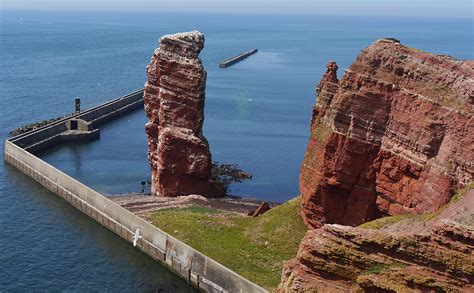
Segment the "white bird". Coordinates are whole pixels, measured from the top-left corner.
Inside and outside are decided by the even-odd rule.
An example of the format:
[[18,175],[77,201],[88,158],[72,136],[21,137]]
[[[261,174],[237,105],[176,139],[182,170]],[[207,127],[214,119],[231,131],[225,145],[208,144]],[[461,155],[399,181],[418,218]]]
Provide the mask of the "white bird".
[[135,247],[137,243],[138,239],[142,238],[141,234],[140,236],[139,234],[139,230],[141,229],[137,228],[133,237],[132,236],[133,242],[133,246]]

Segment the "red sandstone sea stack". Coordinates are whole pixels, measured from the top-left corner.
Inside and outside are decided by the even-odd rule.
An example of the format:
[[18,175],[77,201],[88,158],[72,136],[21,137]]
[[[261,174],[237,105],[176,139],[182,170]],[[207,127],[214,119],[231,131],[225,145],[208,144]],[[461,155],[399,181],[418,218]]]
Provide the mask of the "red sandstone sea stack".
[[160,40],[160,46],[155,51],[147,68],[147,81],[144,94],[145,111],[149,121],[146,125],[146,131],[148,138],[148,157],[151,168],[152,184],[152,193],[161,196],[178,196],[192,194],[198,194],[209,197],[217,194],[213,183],[210,179],[212,166],[211,155],[207,141],[202,132],[204,117],[205,89],[206,85],[206,72],[198,55],[204,46],[204,35],[198,31],[163,36]]
[[311,121],[311,134],[300,176],[300,187],[304,220],[310,228],[319,227],[324,223],[335,223],[347,225],[357,225],[380,216],[407,213],[417,214],[435,211],[447,203],[455,190],[464,186],[472,180],[474,175],[474,63],[470,61],[460,61],[448,56],[431,54],[404,46],[395,40],[382,39],[363,50],[352,65],[344,73],[340,80],[336,79],[338,66],[333,62],[329,63],[326,72],[317,88],[318,96]]

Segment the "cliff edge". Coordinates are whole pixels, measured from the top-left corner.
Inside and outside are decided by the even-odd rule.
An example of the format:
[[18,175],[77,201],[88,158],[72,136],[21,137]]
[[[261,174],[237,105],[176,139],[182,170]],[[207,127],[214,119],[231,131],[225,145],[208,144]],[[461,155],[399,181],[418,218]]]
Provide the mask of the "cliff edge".
[[[330,62],[324,75],[316,90],[318,95],[311,121],[311,135],[300,176],[301,206],[303,218],[309,229],[301,244],[296,258],[286,262],[278,292],[474,292],[474,186],[472,182],[474,171],[474,61],[458,61],[448,56],[431,54],[404,46],[394,39],[381,39],[360,52],[356,60],[338,80],[336,62]],[[388,215],[392,216],[368,222],[373,219]],[[453,198],[454,190],[463,190]]]
[[408,215],[383,218],[357,228],[335,224],[327,224],[318,229],[309,230],[303,240],[296,258],[284,264],[282,279],[278,291],[283,292],[472,292],[474,288],[474,259],[473,255],[474,243],[474,186],[458,199],[452,200],[449,205],[438,212],[425,215]]
[[447,203],[455,190],[461,188],[473,180],[474,170],[474,61],[460,61],[448,56],[431,54],[407,47],[392,39],[382,39],[361,51],[354,63],[344,73],[340,80],[336,77],[338,66],[333,62],[328,63],[327,70],[317,88],[317,101],[313,110],[310,139],[300,174],[300,190],[302,197],[303,218],[310,228],[316,228],[325,223],[357,225],[381,216],[408,213],[418,214],[435,211]]

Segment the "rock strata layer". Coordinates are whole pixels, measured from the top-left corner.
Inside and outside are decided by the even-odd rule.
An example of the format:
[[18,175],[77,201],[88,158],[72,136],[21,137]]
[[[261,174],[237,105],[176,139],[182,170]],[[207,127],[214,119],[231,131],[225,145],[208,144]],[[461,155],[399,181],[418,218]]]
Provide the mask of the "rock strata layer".
[[474,228],[474,190],[470,189],[461,199],[451,201],[449,205],[441,210],[428,216],[424,215],[416,215],[377,220],[370,224],[371,229],[357,228],[335,224],[327,224],[318,229],[309,230],[302,242],[296,258],[286,263],[283,270],[282,280],[278,292],[474,292]]
[[303,218],[310,228],[317,228],[326,223],[357,225],[381,216],[408,213],[418,214],[435,211],[447,203],[455,190],[469,183],[474,177],[474,61],[460,61],[448,56],[431,54],[407,47],[392,39],[381,39],[360,52],[356,60],[344,73],[340,80],[336,77],[338,66],[333,62],[328,63],[327,70],[317,88],[317,101],[314,107],[311,123],[311,134],[300,176]]
[[334,224],[328,224],[319,229],[309,231],[300,247],[297,257],[285,265],[279,291],[308,292],[462,292],[472,292],[474,279],[474,260],[472,253],[474,242],[474,230],[469,227],[447,221],[436,226],[430,233],[422,234],[407,234],[401,235]]
[[160,40],[160,46],[155,51],[147,68],[147,80],[144,93],[145,111],[149,121],[146,125],[146,131],[148,138],[148,157],[151,167],[152,185],[152,193],[162,196],[178,196],[192,194],[198,194],[209,197],[218,195],[211,178],[212,161],[208,143],[202,132],[204,117],[204,110],[206,79],[206,72],[198,55],[204,46],[204,35],[198,31],[189,32],[163,36]]

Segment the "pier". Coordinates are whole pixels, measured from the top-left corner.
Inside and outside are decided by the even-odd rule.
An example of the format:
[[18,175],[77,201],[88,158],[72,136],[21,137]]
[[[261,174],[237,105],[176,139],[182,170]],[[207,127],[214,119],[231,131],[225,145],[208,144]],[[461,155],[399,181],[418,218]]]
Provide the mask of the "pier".
[[132,93],[105,103],[80,113],[67,116],[58,120],[55,120],[40,127],[15,136],[8,140],[21,148],[33,154],[68,141],[85,141],[95,139],[101,136],[99,126],[107,122],[115,119],[127,113],[143,107],[143,88]]
[[178,275],[199,292],[243,292],[268,293],[268,291],[198,251],[113,201],[109,198],[87,186],[39,158],[35,154],[66,141],[73,141],[96,138],[100,135],[98,126],[118,118],[124,114],[139,109],[143,109],[143,89],[85,111],[57,120],[33,130],[17,135],[5,141],[4,148],[4,160],[49,190],[68,202],[80,211],[122,238],[147,255]]
[[258,52],[258,49],[252,49],[252,50],[245,52],[230,58],[220,63],[219,67],[221,68],[225,68],[230,66],[254,54]]

